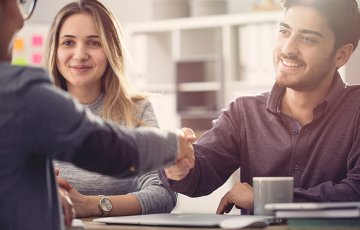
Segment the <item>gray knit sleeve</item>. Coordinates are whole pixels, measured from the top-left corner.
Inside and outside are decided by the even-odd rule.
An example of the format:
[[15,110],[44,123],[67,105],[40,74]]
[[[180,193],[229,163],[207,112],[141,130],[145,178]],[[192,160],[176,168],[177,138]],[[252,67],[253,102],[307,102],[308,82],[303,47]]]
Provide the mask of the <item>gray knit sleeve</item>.
[[145,99],[143,100],[138,102],[138,105],[139,111],[137,114],[137,119],[143,124],[146,126],[151,127],[159,127],[159,126],[154,110],[152,105],[150,101]]
[[[161,182],[157,172],[154,171],[137,178],[134,182],[138,192],[130,193],[137,198],[141,206],[142,210],[142,214],[161,213],[170,213],[174,208],[176,204],[177,200],[177,194],[173,191],[169,189]],[[158,127],[158,123],[151,103],[147,100],[143,100],[140,104],[141,108],[142,108],[138,114],[138,119],[147,126]]]
[[138,200],[141,206],[142,210],[142,214],[163,213],[170,213],[174,208],[176,204],[177,200],[177,194],[168,188],[161,182],[157,171],[152,172],[137,178],[134,182],[138,188],[138,192],[130,193],[135,196]]

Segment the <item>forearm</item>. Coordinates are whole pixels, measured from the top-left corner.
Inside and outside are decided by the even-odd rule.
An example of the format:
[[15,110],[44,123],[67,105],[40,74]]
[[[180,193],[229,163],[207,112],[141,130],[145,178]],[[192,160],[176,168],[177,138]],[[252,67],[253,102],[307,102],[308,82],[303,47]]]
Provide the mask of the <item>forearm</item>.
[[174,162],[177,154],[177,139],[176,134],[162,130],[149,128],[137,129],[133,130],[121,129],[112,132],[102,131],[95,132],[87,136],[80,148],[76,151],[77,153],[72,160],[74,164],[85,169],[121,178],[142,174],[149,171],[158,169]]
[[[123,195],[107,196],[112,203],[113,207],[109,214],[111,216],[133,215],[137,215],[142,213],[141,207],[139,202],[136,197],[130,194],[126,194],[128,195]],[[77,217],[97,217],[102,216],[102,212],[99,207],[100,196],[86,196],[85,202],[81,205],[74,208],[81,214],[77,214]]]
[[174,208],[176,204],[177,200],[177,196],[175,192],[167,188],[161,184],[156,184],[158,185],[153,185],[132,194],[136,197],[140,204],[142,210],[142,214],[167,213],[170,213]]
[[140,204],[138,200],[134,195],[130,194],[125,194],[127,195],[122,195],[108,196],[112,203],[113,207],[110,213],[111,216],[136,215],[138,215],[142,214],[142,210]]

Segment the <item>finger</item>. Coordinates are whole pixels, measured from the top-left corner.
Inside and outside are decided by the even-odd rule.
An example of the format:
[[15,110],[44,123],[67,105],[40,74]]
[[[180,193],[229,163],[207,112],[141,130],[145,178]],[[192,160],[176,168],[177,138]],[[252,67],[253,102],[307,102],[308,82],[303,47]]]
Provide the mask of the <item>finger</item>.
[[188,160],[190,159],[185,158],[180,160],[179,160],[177,164],[177,166],[178,167],[174,168],[174,172],[176,172],[178,174],[186,174],[190,171],[191,167],[192,169],[193,167],[190,161]]
[[187,140],[188,141],[192,143],[193,142],[196,140],[196,136],[193,130],[189,128],[183,127],[185,128],[180,129],[184,132],[184,134]]
[[61,171],[57,168],[54,169],[55,173],[55,176],[59,176],[60,172]]
[[241,183],[242,185],[248,188],[252,188],[253,187],[249,184],[245,182]]
[[176,165],[168,168],[166,168],[164,169],[166,177],[173,180],[180,180],[184,178],[187,175],[191,168],[189,164],[187,159],[183,159],[178,161],[177,161]]
[[226,209],[229,204],[229,193],[226,193],[222,198],[219,204],[217,209],[216,214],[224,214],[224,213]]
[[191,143],[188,143],[187,145],[183,147],[184,150],[183,151],[185,154],[184,158],[187,159],[189,164],[191,168],[193,168],[195,164],[195,158],[194,151],[193,147]]
[[60,187],[61,188],[68,191],[72,190],[73,188],[69,182],[63,178],[59,176],[56,177],[57,182]]
[[229,204],[226,208],[225,213],[228,213],[233,209],[234,205],[234,204]]
[[70,227],[75,216],[75,212],[71,200],[68,195],[66,191],[60,189],[59,191],[61,199],[63,210],[64,217],[64,221],[66,226]]

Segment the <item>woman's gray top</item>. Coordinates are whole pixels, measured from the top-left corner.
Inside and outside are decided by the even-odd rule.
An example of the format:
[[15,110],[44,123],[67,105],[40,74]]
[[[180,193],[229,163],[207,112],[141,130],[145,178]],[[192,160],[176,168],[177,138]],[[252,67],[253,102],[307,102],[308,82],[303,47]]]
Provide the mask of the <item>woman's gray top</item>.
[[[177,197],[176,193],[164,186],[160,180],[157,172],[152,172],[139,177],[128,179],[117,179],[96,173],[90,172],[75,166],[70,163],[64,162],[55,162],[55,167],[60,169],[60,176],[66,179],[76,189],[81,193],[85,195],[122,195],[130,193],[138,199],[142,209],[142,214],[161,213],[170,213],[176,205]],[[138,105],[140,108],[136,118],[149,126],[154,127],[158,127],[158,123],[155,116],[151,103],[147,100],[141,100]],[[86,105],[94,114],[99,115],[103,104],[103,96],[101,96],[92,104]]]

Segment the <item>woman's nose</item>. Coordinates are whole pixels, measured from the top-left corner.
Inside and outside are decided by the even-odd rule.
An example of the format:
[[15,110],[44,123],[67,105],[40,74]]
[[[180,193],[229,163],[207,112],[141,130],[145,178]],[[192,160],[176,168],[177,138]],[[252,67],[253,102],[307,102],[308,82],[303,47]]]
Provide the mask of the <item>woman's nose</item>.
[[88,58],[89,56],[87,52],[87,50],[85,46],[81,45],[77,46],[74,52],[74,57],[75,59],[84,60]]

